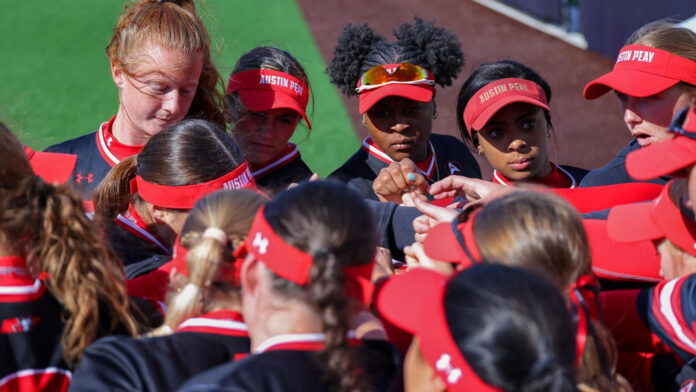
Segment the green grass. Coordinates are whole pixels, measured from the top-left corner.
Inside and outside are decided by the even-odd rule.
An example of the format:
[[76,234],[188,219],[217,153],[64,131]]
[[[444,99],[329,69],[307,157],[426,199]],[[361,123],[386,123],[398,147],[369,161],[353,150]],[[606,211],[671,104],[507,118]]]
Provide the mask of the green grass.
[[[118,106],[118,94],[109,73],[109,63],[104,50],[124,4],[124,0],[66,0],[49,2],[34,0],[15,2],[0,0],[4,12],[0,13],[0,47],[4,60],[0,74],[0,118],[27,144],[37,149],[96,130],[97,126],[115,113]],[[358,146],[356,137],[338,92],[329,83],[324,62],[298,6],[294,1],[276,0],[257,3],[238,0],[205,0],[195,3],[213,39],[215,63],[225,79],[241,54],[259,45],[273,45],[292,52],[306,69],[314,91],[313,129],[309,134],[305,126],[299,127],[293,139],[300,147],[303,157],[310,167],[325,176],[343,162],[338,158],[349,156]]]

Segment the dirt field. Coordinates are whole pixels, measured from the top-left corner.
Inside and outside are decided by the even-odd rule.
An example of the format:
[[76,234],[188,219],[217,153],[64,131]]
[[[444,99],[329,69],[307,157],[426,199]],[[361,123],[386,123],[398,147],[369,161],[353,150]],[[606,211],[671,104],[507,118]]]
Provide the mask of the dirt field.
[[[596,53],[579,49],[517,22],[468,0],[431,0],[426,2],[413,0],[354,0],[350,1],[330,0],[298,0],[320,49],[327,62],[331,59],[334,44],[346,23],[368,23],[378,32],[392,37],[391,32],[400,22],[413,20],[414,14],[454,31],[460,39],[466,56],[466,64],[453,86],[439,91],[437,97],[439,117],[434,126],[435,132],[457,135],[455,114],[457,92],[474,65],[506,58],[522,62],[539,72],[552,87],[552,119],[557,137],[552,143],[552,159],[558,162],[592,169],[601,166],[613,157],[631,138],[621,118],[616,98],[611,93],[595,101],[586,101],[582,96],[582,89],[587,82],[612,68],[614,61]],[[344,99],[357,133],[364,133],[357,112],[357,99]],[[484,160],[481,167],[485,177],[490,175],[490,169]]]

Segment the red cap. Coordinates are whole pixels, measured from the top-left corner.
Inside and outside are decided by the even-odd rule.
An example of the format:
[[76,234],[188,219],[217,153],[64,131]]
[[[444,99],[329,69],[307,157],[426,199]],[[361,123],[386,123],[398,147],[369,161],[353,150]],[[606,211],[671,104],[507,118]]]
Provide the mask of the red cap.
[[377,300],[377,306],[381,314],[395,325],[419,337],[419,345],[423,358],[437,373],[447,386],[447,391],[498,391],[499,389],[484,383],[470,367],[453,339],[446,319],[444,305],[444,294],[448,282],[448,278],[436,272],[421,268],[415,268],[388,280],[380,291]]
[[647,180],[666,175],[670,175],[682,169],[688,168],[696,162],[696,107],[690,107],[679,113],[676,117],[670,129],[675,137],[655,143],[632,152],[626,158],[626,168],[630,176],[638,180]]
[[423,243],[424,251],[426,255],[435,260],[453,263],[460,263],[465,267],[481,262],[481,257],[476,244],[474,233],[474,221],[476,216],[479,212],[481,208],[476,208],[475,210],[462,212],[464,221],[460,223],[461,219],[459,217],[450,223],[441,223],[430,229]]
[[[304,252],[285,242],[281,237],[277,236],[264,217],[264,208],[260,207],[255,217],[248,235],[244,243],[234,253],[235,258],[240,259],[251,253],[277,275],[301,286],[309,283],[309,273],[314,259],[312,255]],[[374,288],[371,279],[375,260],[366,264],[345,266],[343,270],[344,276],[344,291],[353,298],[367,305],[371,301],[372,293]]]
[[56,183],[65,184],[70,178],[76,165],[77,155],[69,154],[45,152],[35,151],[28,146],[24,146],[25,153],[34,172],[38,176],[48,183]]
[[197,200],[208,194],[221,189],[241,189],[245,188],[256,189],[256,185],[253,177],[249,169],[246,159],[242,164],[230,172],[218,178],[205,183],[179,186],[169,186],[148,182],[138,175],[130,182],[131,193],[137,193],[144,200],[151,204],[161,207],[177,209],[191,209]]
[[309,90],[306,84],[298,78],[284,72],[266,69],[253,69],[232,74],[229,79],[226,94],[238,92],[241,101],[249,111],[260,112],[278,108],[292,109],[302,116],[310,130],[311,126],[306,114],[306,110],[309,99]]
[[495,113],[508,104],[516,102],[525,102],[542,108],[546,110],[550,110],[545,92],[542,87],[532,81],[518,78],[506,78],[497,80],[486,85],[477,91],[470,99],[463,113],[463,119],[470,134],[474,130],[480,130],[495,114]]
[[612,71],[592,81],[586,85],[583,94],[586,99],[595,99],[613,89],[621,93],[635,97],[645,97],[653,95],[673,86],[682,81],[696,86],[696,62],[660,49],[641,45],[629,45],[622,48]]
[[634,242],[667,238],[682,250],[696,257],[696,222],[683,214],[678,206],[674,204],[668,192],[674,182],[670,182],[666,185],[658,198],[651,202],[617,206],[610,211],[608,218],[607,229],[610,237],[616,241],[623,242]]

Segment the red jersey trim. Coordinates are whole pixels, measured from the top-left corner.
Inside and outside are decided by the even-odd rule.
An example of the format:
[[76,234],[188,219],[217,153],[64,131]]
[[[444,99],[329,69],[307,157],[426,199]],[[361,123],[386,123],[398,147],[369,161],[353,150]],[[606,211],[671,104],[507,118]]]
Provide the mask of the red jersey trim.
[[271,160],[271,162],[256,170],[251,172],[252,176],[256,178],[260,177],[268,173],[288,164],[298,157],[300,156],[300,154],[297,145],[292,143],[288,143],[278,155]]
[[120,143],[113,135],[111,130],[116,116],[114,116],[107,122],[102,123],[96,133],[96,143],[99,151],[106,162],[112,167],[116,166],[120,161],[138,153],[142,150],[143,146],[130,146]]
[[[577,183],[574,177],[566,170],[560,166],[552,162],[553,169],[551,173],[545,177],[529,180],[529,182],[541,184],[556,188],[562,188],[573,189],[577,187]],[[514,182],[506,178],[498,170],[494,170],[492,178],[492,181],[506,186],[515,186]],[[559,181],[565,180],[564,175],[570,182],[570,187],[565,184],[560,184]],[[553,177],[559,177],[557,179]]]
[[0,392],[21,390],[22,391],[29,392],[49,390],[54,391],[66,391],[70,383],[72,375],[70,371],[54,367],[39,369],[24,369],[8,375],[0,379]]
[[217,334],[222,335],[248,337],[248,330],[247,326],[242,320],[242,316],[238,312],[228,311],[216,311],[196,317],[190,318],[181,323],[177,328],[177,332],[200,332]]
[[123,229],[147,242],[161,249],[166,255],[171,255],[171,251],[165,246],[163,244],[156,234],[150,231],[142,218],[130,204],[128,210],[123,214],[119,214],[116,219],[116,224],[123,228]]
[[34,279],[26,269],[26,263],[23,258],[16,256],[8,256],[4,257],[0,257],[0,302],[4,303],[13,302],[24,302],[33,301],[41,297],[45,293],[45,288],[40,279]]
[[653,304],[653,313],[658,321],[677,346],[683,350],[692,354],[696,353],[696,343],[694,335],[692,331],[688,330],[682,316],[680,299],[681,287],[685,278],[678,278],[665,283],[661,288],[659,284],[655,289]]
[[[429,140],[428,143],[430,152],[428,157],[423,162],[415,162],[418,168],[420,173],[431,179],[435,171],[437,159],[436,154],[431,142]],[[374,143],[370,137],[365,137],[362,142],[361,148],[379,160],[387,164],[394,162],[394,160],[385,153]]]

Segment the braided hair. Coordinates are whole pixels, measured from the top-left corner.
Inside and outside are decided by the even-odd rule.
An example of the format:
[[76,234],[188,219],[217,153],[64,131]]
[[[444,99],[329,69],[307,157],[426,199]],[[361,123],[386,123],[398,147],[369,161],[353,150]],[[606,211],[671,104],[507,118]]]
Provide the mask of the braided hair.
[[390,42],[384,37],[375,33],[366,23],[359,25],[348,24],[344,28],[334,49],[334,56],[326,69],[332,83],[338,87],[348,96],[356,95],[355,88],[361,75],[374,66],[399,63],[411,63],[425,68],[431,72],[435,78],[436,83],[444,87],[451,85],[464,64],[464,58],[459,41],[454,33],[446,29],[435,26],[434,22],[425,23],[420,17],[415,17],[414,24],[402,23],[392,32],[397,41]]

